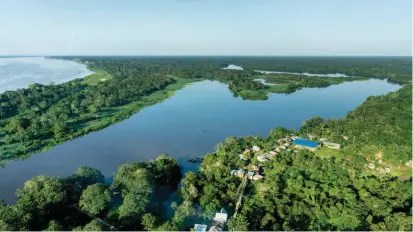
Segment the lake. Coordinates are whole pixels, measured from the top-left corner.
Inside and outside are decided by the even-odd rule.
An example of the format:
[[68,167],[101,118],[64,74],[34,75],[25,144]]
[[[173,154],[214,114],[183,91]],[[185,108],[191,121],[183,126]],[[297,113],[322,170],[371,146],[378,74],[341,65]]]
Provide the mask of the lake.
[[336,78],[343,77],[349,77],[348,75],[340,73],[336,73],[322,74],[318,74],[303,72],[305,73],[288,72],[272,71],[254,70],[255,71],[264,74],[284,74],[301,75],[311,77],[338,77]]
[[25,88],[34,83],[47,84],[53,83],[58,84],[95,73],[87,69],[86,65],[66,60],[48,59],[41,57],[15,57],[11,58],[8,58],[0,58],[0,93],[1,93],[7,90],[15,90],[21,88]]
[[135,161],[143,161],[154,158],[161,153],[166,153],[176,158],[184,168],[184,171],[197,169],[197,165],[186,162],[191,158],[201,157],[208,152],[214,152],[216,144],[222,141],[229,136],[236,136],[255,135],[266,136],[271,128],[281,126],[295,129],[299,128],[303,121],[313,116],[321,116],[327,118],[337,118],[342,117],[366,100],[367,96],[384,94],[399,89],[399,85],[391,84],[383,80],[370,79],[366,81],[353,81],[320,89],[316,88],[307,88],[288,95],[282,94],[269,94],[269,99],[265,101],[252,101],[235,98],[226,85],[215,81],[205,81],[192,84],[179,91],[172,97],[159,104],[146,108],[124,121],[99,131],[60,145],[46,152],[34,155],[27,159],[7,163],[4,168],[0,168],[0,197],[8,203],[15,203],[14,193],[16,189],[22,187],[24,182],[35,176],[43,174],[64,177],[72,174],[78,167],[85,165],[100,169],[105,176],[109,176],[115,172],[118,166],[124,163]]
[[[349,77],[348,75],[340,73],[336,73],[320,74],[304,72],[303,73],[291,72],[272,71],[258,70],[253,70],[256,72],[263,74],[287,74],[298,75],[302,75],[310,77]],[[220,69],[229,70],[244,70],[242,66],[236,65],[234,64],[230,64],[226,67]],[[257,80],[262,80],[260,79],[259,79]]]

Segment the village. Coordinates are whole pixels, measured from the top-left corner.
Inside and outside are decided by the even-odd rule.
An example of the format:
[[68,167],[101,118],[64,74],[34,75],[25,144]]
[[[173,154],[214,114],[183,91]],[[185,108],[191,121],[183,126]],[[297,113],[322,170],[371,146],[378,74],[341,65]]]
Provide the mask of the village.
[[[314,152],[321,144],[326,147],[333,149],[340,149],[340,144],[327,141],[328,140],[324,138],[320,138],[320,143],[312,140],[306,139],[291,135],[293,136],[278,139],[269,152],[265,152],[258,146],[254,145],[251,149],[247,149],[241,154],[239,154],[240,159],[248,162],[247,168],[236,170],[231,170],[231,175],[235,175],[241,178],[246,177],[250,180],[260,180],[264,178],[263,173],[263,163],[273,159],[276,156],[283,150],[289,150],[293,149],[293,152],[298,152],[299,149],[306,149]],[[250,161],[254,158],[256,156],[256,160],[260,163],[257,165],[251,165]],[[315,137],[311,135],[306,135],[313,140]]]
[[[240,191],[237,198],[235,200],[236,204],[233,216],[234,218],[237,216],[238,212],[241,207],[245,189],[249,181],[258,181],[265,178],[264,169],[264,164],[278,155],[284,150],[296,152],[300,149],[305,149],[315,152],[321,145],[333,149],[340,149],[340,144],[327,141],[325,138],[320,138],[318,142],[312,140],[316,137],[315,136],[307,134],[308,139],[303,138],[292,135],[289,137],[285,137],[277,140],[268,152],[256,145],[255,145],[250,149],[246,149],[242,154],[238,154],[240,160],[244,160],[246,165],[243,169],[231,170],[230,174],[238,177],[242,179]],[[228,218],[228,212],[223,208],[218,212],[217,212],[211,223],[210,232],[223,231],[226,222]],[[193,230],[196,231],[203,232],[207,231],[208,226],[204,224],[195,224]],[[257,165],[250,162],[255,158],[258,163]]]
[[[240,190],[235,200],[235,208],[233,216],[235,219],[242,205],[242,201],[245,189],[249,181],[258,181],[265,178],[265,173],[264,171],[265,163],[273,159],[283,151],[297,152],[301,149],[306,149],[314,152],[323,147],[336,150],[341,150],[341,144],[332,142],[325,138],[318,138],[310,134],[306,134],[306,138],[304,138],[292,135],[276,140],[271,148],[267,151],[259,146],[255,145],[238,155],[240,160],[245,161],[245,167],[241,169],[235,170],[236,169],[230,171],[230,175],[238,177],[242,179]],[[223,231],[223,230],[228,218],[228,212],[223,208],[218,212],[217,212],[211,223],[210,232]],[[386,174],[390,173],[390,167],[383,168],[378,166],[377,164],[382,164],[382,153],[375,154],[375,161],[364,165],[368,169],[373,170]],[[208,226],[204,224],[195,224],[193,230],[196,231],[203,232],[207,231]],[[409,161],[406,165],[413,168],[413,161]],[[349,140],[348,136],[343,136],[343,140]]]

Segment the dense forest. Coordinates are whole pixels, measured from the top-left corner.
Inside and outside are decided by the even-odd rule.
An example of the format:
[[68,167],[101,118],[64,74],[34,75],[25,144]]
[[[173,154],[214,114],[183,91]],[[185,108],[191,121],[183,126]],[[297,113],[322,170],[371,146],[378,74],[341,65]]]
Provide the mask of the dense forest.
[[231,59],[232,63],[240,65],[248,70],[261,70],[286,72],[327,74],[336,73],[341,73],[349,76],[353,76],[377,78],[389,79],[396,82],[411,82],[412,78],[411,72],[412,64],[412,57],[256,57],[252,58],[240,58],[237,60]]
[[[346,163],[340,162],[334,158],[320,158],[310,151],[302,150],[297,153],[290,150],[280,151],[276,157],[268,162],[262,163],[264,179],[259,181],[251,181],[246,187],[243,204],[236,218],[230,218],[227,224],[227,229],[239,231],[256,230],[276,231],[281,230],[320,230],[324,231],[333,230],[411,230],[412,225],[411,204],[412,199],[411,180],[403,181],[396,177],[387,176],[379,177],[374,175],[366,176],[360,174],[364,168],[361,163]],[[186,201],[207,211],[213,211],[225,207],[232,214],[235,207],[235,200],[240,192],[241,178],[230,174],[232,169],[246,169],[246,163],[238,158],[238,154],[251,147],[257,145],[266,150],[272,146],[274,140],[289,135],[289,131],[279,128],[272,131],[267,138],[248,137],[240,138],[231,137],[219,145],[217,151],[205,156],[198,173],[187,173],[181,190]]]
[[266,74],[259,77],[263,79],[268,83],[276,84],[278,85],[268,85],[266,89],[270,92],[279,93],[288,93],[286,94],[292,93],[303,88],[324,88],[336,84],[340,84],[345,82],[365,80],[369,78],[351,77],[342,77],[338,78],[336,77],[316,77],[318,76],[309,77],[304,75],[290,74],[286,74],[278,73],[276,74]]
[[[104,75],[110,75],[111,79],[95,84],[88,84],[81,80],[76,80],[58,85],[48,85],[32,84],[26,89],[20,89],[16,91],[7,91],[0,95],[0,163],[17,158],[21,158],[27,155],[79,136],[98,130],[128,117],[142,108],[159,102],[171,96],[175,90],[182,88],[186,84],[196,81],[203,80],[196,69],[192,70],[184,65],[178,70],[155,63],[138,60],[122,60],[93,59],[84,61],[92,70],[105,70]],[[249,74],[228,70],[219,70],[214,73],[209,73],[208,79],[214,77],[227,83],[235,91],[245,88],[254,89],[264,88],[264,85],[247,78],[243,78]]]
[[[2,161],[10,159],[39,150],[45,147],[59,143],[86,133],[90,131],[97,130],[129,116],[139,108],[156,103],[160,99],[145,99],[142,98],[162,89],[177,81],[173,78],[151,73],[137,67],[125,66],[121,63],[113,66],[107,65],[107,68],[115,78],[109,81],[102,82],[97,85],[89,85],[77,80],[57,85],[48,85],[32,84],[26,89],[20,89],[16,91],[8,91],[0,95],[0,148]],[[116,108],[133,102],[137,102],[134,108]],[[90,123],[94,121],[98,123]]]
[[0,230],[5,231],[9,230],[36,231],[44,230],[49,231],[73,230],[80,231],[125,230],[142,230],[152,227],[158,218],[160,220],[167,215],[163,213],[170,207],[167,203],[171,193],[175,192],[181,177],[181,172],[176,160],[165,155],[160,155],[157,159],[144,162],[129,163],[122,165],[114,175],[111,184],[105,183],[105,178],[98,170],[88,167],[81,167],[71,176],[64,178],[45,176],[38,176],[26,182],[23,188],[17,190],[16,194],[18,198],[16,204],[10,206],[0,201]]
[[[229,218],[223,229],[240,231],[255,230],[341,230],[412,231],[412,177],[402,178],[392,174],[366,173],[366,165],[369,161],[363,152],[365,146],[377,146],[384,150],[384,161],[406,160],[411,154],[411,83],[396,92],[377,97],[372,97],[344,118],[337,120],[324,120],[320,118],[313,118],[306,121],[299,131],[291,131],[284,128],[275,128],[264,138],[255,136],[231,137],[217,145],[216,151],[205,155],[197,172],[187,172],[175,197],[171,194],[176,191],[182,175],[176,160],[163,154],[155,160],[121,165],[111,180],[107,182],[98,170],[82,166],[71,176],[64,178],[38,176],[27,182],[16,193],[18,199],[15,205],[0,204],[0,230],[7,230],[152,230],[167,231],[190,230],[196,223],[210,225],[213,217],[222,207],[227,210]],[[343,153],[330,157],[303,149],[285,149],[266,162],[259,162],[257,155],[274,150],[278,140],[294,134],[304,137],[310,133],[327,138],[343,145]],[[241,206],[234,218],[235,203],[240,193],[243,180],[232,174],[230,170],[247,169],[252,165],[260,165],[261,180],[247,181]],[[262,150],[254,153],[248,150],[254,146],[259,146]],[[342,140],[342,133],[348,135],[348,140]],[[239,158],[242,153],[249,161]]]
[[[236,218],[231,218],[227,224],[227,229],[240,231],[255,230],[385,230],[412,230],[412,178],[411,169],[404,162],[411,159],[412,101],[412,85],[408,84],[396,92],[383,96],[371,97],[354,111],[350,112],[345,118],[337,120],[324,120],[320,118],[313,118],[305,122],[299,131],[289,131],[283,128],[273,129],[267,138],[253,137],[230,137],[217,146],[216,152],[205,155],[198,173],[187,173],[182,183],[181,194],[185,202],[190,202],[194,207],[203,209],[203,217],[225,206],[231,216],[234,212],[235,202],[240,193],[242,179],[231,174],[231,170],[248,169],[248,163],[240,159],[238,154],[243,154],[254,145],[262,148],[261,154],[273,149],[276,140],[294,134],[304,137],[313,136],[326,138],[344,145],[340,152],[330,149],[330,153],[339,153],[335,156],[326,156],[322,153],[290,149],[282,150],[269,162],[260,163],[256,157],[249,155],[252,165],[262,164],[264,180],[250,182],[245,191],[243,204]],[[367,164],[373,160],[375,153],[383,151],[383,166],[387,162],[395,162],[407,168],[408,176],[399,176],[392,171],[387,174],[377,172],[367,172]],[[197,222],[203,222],[199,217]],[[195,213],[192,217],[200,216]]]
[[[340,73],[353,76],[389,79],[398,82],[411,82],[412,78],[412,57],[281,57],[232,57],[228,56],[216,57],[199,57],[195,56],[183,57],[115,57],[80,57],[80,59],[100,59],[123,60],[127,59],[132,60],[139,60],[153,67],[163,67],[171,70],[177,67],[182,67],[179,72],[183,73],[192,73],[192,75],[199,75],[199,70],[195,70],[198,66],[204,69],[214,70],[218,67],[225,67],[231,64],[239,65],[243,67],[245,71],[261,70],[285,72],[325,74]],[[73,59],[73,57],[58,57],[60,58]]]
[[[374,159],[373,154],[381,153],[384,160],[400,165],[404,165],[407,161],[411,160],[412,148],[412,85],[408,84],[396,92],[390,93],[384,96],[371,96],[361,105],[354,110],[348,113],[346,117],[338,120],[324,120],[318,117],[308,120],[301,128],[302,134],[310,133],[319,137],[324,137],[343,144],[346,152],[360,152],[369,159]],[[347,140],[343,138],[343,135],[348,137]]]
[[[343,82],[364,79],[359,77],[332,78],[322,77],[306,77],[299,75],[273,74],[263,75],[253,70],[302,71],[320,73],[341,72],[349,75],[370,76],[381,78],[388,78],[394,81],[403,82],[411,81],[411,74],[407,74],[406,69],[411,70],[411,58],[327,58],[249,57],[57,57],[61,59],[69,59],[87,64],[89,68],[98,72],[92,77],[88,77],[84,80],[80,79],[57,85],[47,85],[33,84],[26,88],[0,94],[0,164],[10,160],[27,157],[31,154],[51,147],[63,142],[100,129],[127,118],[141,109],[159,102],[171,96],[173,92],[181,88],[186,84],[206,79],[219,81],[227,84],[234,96],[252,100],[265,100],[269,92],[282,93],[290,93],[305,87],[315,87],[320,88]],[[242,65],[245,70],[225,70],[221,68],[233,63]],[[257,78],[262,78],[271,83],[280,83],[276,86],[270,86],[256,81]]]

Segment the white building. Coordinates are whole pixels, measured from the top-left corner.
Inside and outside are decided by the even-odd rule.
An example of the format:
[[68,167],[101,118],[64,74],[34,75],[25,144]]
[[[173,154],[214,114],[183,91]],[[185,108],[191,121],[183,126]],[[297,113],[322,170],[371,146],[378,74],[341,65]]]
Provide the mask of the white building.
[[252,179],[255,180],[259,180],[265,178],[261,175],[257,174],[258,175],[254,175]]
[[324,141],[323,144],[328,147],[334,149],[340,149],[340,144],[336,143],[335,143]]
[[260,147],[256,146],[253,146],[252,149],[254,152],[257,152],[261,150]]
[[257,157],[257,160],[260,162],[264,162],[268,161],[267,156],[263,155],[261,155]]
[[221,212],[216,213],[212,223],[212,226],[209,231],[211,232],[222,231],[223,231],[224,226],[228,218],[228,216],[227,211],[223,208],[219,211]]
[[277,152],[274,151],[270,151],[269,154],[273,156],[277,155]]

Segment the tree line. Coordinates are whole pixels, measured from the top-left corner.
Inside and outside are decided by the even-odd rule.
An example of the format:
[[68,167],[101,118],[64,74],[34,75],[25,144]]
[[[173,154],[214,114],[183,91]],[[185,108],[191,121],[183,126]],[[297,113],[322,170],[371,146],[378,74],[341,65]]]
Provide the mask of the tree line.
[[[326,120],[319,117],[312,118],[305,122],[301,129],[302,134],[309,133],[321,137],[325,137],[342,144],[346,150],[359,153],[361,152],[365,157],[368,155],[372,156],[371,152],[376,151],[375,153],[382,152],[384,159],[398,165],[404,165],[407,161],[411,160],[412,148],[411,144],[412,138],[412,84],[407,84],[399,90],[383,96],[371,96],[361,105],[354,110],[349,112],[346,117],[336,120]],[[347,136],[346,140],[343,136]]]
[[[0,162],[25,157],[30,154],[68,140],[103,128],[128,117],[142,108],[160,101],[169,95],[165,94],[163,98],[152,99],[148,96],[169,86],[181,78],[192,80],[202,79],[217,80],[227,84],[232,93],[245,99],[262,100],[267,98],[267,92],[271,91],[269,87],[254,80],[257,74],[254,70],[265,70],[324,73],[339,72],[350,75],[363,76],[372,76],[378,78],[388,78],[394,81],[400,81],[407,82],[411,80],[411,59],[403,57],[397,58],[337,58],[269,57],[75,57],[59,57],[59,59],[75,59],[79,62],[86,63],[91,69],[104,70],[114,78],[94,85],[89,85],[77,80],[57,85],[47,85],[33,84],[27,88],[0,94]],[[288,93],[293,92],[304,87],[325,87],[344,80],[349,82],[355,78],[332,78],[308,77],[288,75],[266,75],[267,80],[277,83],[287,83],[287,87],[281,91]],[[238,64],[243,66],[245,70],[222,70],[229,64]]]
[[109,185],[99,170],[88,167],[81,167],[71,176],[64,178],[60,178],[48,176],[37,176],[26,182],[23,188],[16,190],[17,202],[12,206],[0,201],[0,230],[5,231],[9,230],[34,231],[44,230],[49,231],[73,230],[80,231],[125,230],[142,230],[154,226],[157,220],[161,220],[165,215],[163,202],[167,202],[169,195],[175,191],[181,178],[181,172],[176,160],[166,155],[160,155],[157,159],[144,162],[127,163],[119,167],[113,177],[113,181]]
[[[367,176],[362,175],[363,159],[345,163],[334,158],[320,158],[310,151],[302,150],[295,152],[291,150],[281,151],[273,160],[263,163],[264,174],[264,180],[250,182],[245,191],[243,205],[236,218],[231,217],[227,224],[227,229],[237,231],[272,230],[318,230],[399,230],[406,231],[412,229],[411,214],[412,200],[411,179],[403,181],[396,177],[387,176],[383,177],[372,175]],[[187,173],[184,179],[181,191],[186,202],[191,202],[195,208],[201,208],[205,217],[218,210],[222,207],[229,209],[229,216],[232,216],[236,198],[239,191],[241,179],[231,174],[231,170],[245,168],[245,163],[239,159],[238,154],[254,145],[267,149],[271,148],[275,139],[287,136],[291,133],[281,127],[271,132],[268,138],[246,137],[231,137],[219,145],[216,152],[208,154],[204,157],[201,167],[197,173]]]
[[[412,176],[402,179],[397,176],[366,174],[365,170],[366,158],[359,151],[365,146],[382,146],[385,160],[407,159],[411,151],[411,117],[411,85],[407,84],[396,92],[384,96],[372,97],[344,118],[337,120],[325,120],[321,118],[313,118],[305,122],[299,131],[291,131],[284,128],[275,128],[265,137],[252,136],[240,137],[230,137],[216,146],[216,151],[205,155],[198,171],[186,173],[176,198],[171,201],[170,193],[176,191],[182,175],[176,160],[163,154],[155,160],[125,164],[119,167],[110,184],[105,183],[103,175],[96,169],[81,166],[72,176],[64,178],[38,176],[27,182],[16,193],[18,199],[15,205],[0,204],[0,230],[160,230],[164,231],[189,230],[196,223],[209,224],[218,209],[225,208],[230,215],[225,229],[241,231],[254,230],[397,230],[406,231],[412,229]],[[302,136],[310,133],[343,143],[345,153],[342,157],[321,157],[311,151],[290,149],[281,151],[275,158],[263,164],[263,180],[250,182],[247,186],[242,207],[237,217],[233,218],[236,198],[240,189],[241,179],[231,174],[231,170],[245,168],[246,164],[238,155],[255,145],[266,151],[274,149],[275,141],[293,133]],[[258,165],[256,157],[250,156],[252,164]],[[349,136],[348,140],[343,138],[343,134]]]

